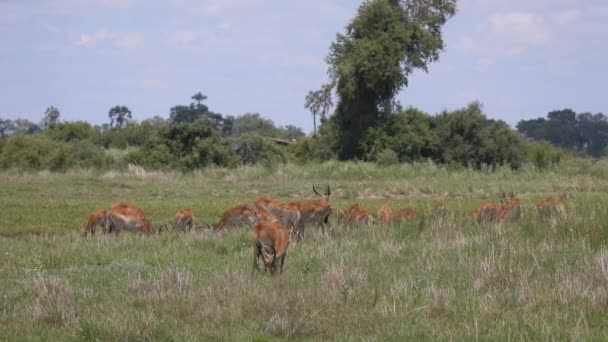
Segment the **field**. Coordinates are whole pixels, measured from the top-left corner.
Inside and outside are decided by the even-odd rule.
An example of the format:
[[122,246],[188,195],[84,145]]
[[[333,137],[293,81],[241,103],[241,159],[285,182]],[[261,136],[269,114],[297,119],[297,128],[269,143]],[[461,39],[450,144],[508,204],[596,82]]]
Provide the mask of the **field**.
[[[133,167],[123,172],[78,171],[64,174],[3,172],[0,179],[0,340],[106,341],[113,340],[347,340],[474,339],[497,340],[608,339],[608,163],[576,160],[546,171],[497,169],[493,172],[450,170],[427,163],[383,168],[367,163],[338,163],[245,167],[237,169],[211,169],[186,175],[148,172]],[[332,237],[308,229],[305,242],[289,246],[283,275],[251,274],[252,250],[249,232],[235,230],[222,235],[199,231],[183,234],[166,233],[148,238],[131,235],[80,237],[88,213],[122,199],[143,207],[154,225],[169,223],[177,208],[192,207],[199,223],[215,223],[225,209],[263,195],[284,199],[313,199],[312,184],[332,186],[332,207],[339,209],[358,201],[373,214],[380,205],[388,202],[393,208],[412,207],[427,211],[445,195],[450,212],[446,220],[425,220],[392,226],[350,227],[335,224]],[[522,199],[523,217],[518,221],[479,225],[467,216],[476,206],[489,199],[497,200],[501,191],[513,191]],[[571,210],[569,217],[542,220],[537,217],[533,203],[567,191]]]

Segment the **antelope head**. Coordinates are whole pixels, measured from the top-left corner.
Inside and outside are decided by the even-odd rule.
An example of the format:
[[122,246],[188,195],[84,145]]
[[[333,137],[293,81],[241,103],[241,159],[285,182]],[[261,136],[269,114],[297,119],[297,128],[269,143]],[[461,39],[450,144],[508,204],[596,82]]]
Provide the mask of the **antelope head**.
[[327,200],[328,202],[331,194],[331,193],[329,185],[328,184],[327,189],[325,195],[320,194],[315,188],[314,183],[313,186],[313,192],[318,196],[321,198]]

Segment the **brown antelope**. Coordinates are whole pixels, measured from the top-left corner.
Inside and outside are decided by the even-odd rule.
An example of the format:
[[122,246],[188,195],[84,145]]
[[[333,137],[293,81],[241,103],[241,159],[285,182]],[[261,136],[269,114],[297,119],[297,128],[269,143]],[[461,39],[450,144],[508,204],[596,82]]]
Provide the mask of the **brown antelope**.
[[297,228],[294,233],[297,240],[299,240],[304,237],[304,233],[306,224],[314,223],[317,227],[321,228],[322,232],[325,233],[325,229],[332,229],[329,219],[332,209],[329,200],[331,193],[328,185],[325,196],[318,193],[313,184],[313,192],[320,198],[316,200],[305,202],[291,202],[290,204],[300,212],[300,218],[297,224]]
[[407,208],[403,208],[396,212],[391,215],[390,220],[393,222],[418,218],[423,216],[422,213],[415,209]]
[[516,198],[512,191],[508,197],[503,191],[502,195],[501,206],[501,211],[499,212],[498,219],[501,220],[508,220],[519,219],[521,216],[521,203],[520,199]]
[[390,218],[392,213],[392,210],[388,204],[382,204],[384,205],[380,206],[377,212],[378,217],[379,221],[383,223],[383,224],[387,224],[390,222]]
[[264,209],[258,209],[255,213],[256,217],[255,218],[256,223],[263,221],[265,221],[275,223],[280,223],[280,221],[278,217],[272,214],[266,210]]
[[110,232],[114,231],[118,235],[122,229],[135,233],[142,233],[147,236],[152,235],[152,229],[150,221],[145,216],[143,209],[123,202],[112,206],[107,215],[110,226]]
[[247,204],[243,204],[226,210],[218,224],[214,228],[215,231],[219,231],[224,229],[241,227],[245,226],[251,228],[255,224],[258,219],[255,208],[251,205]]
[[294,202],[287,203],[283,203],[277,200],[272,199],[268,197],[260,197],[254,200],[254,205],[257,210],[267,210],[271,214],[275,216],[280,219],[283,225],[289,228],[295,228],[300,218],[300,215],[298,207]]
[[546,219],[554,217],[564,217],[568,214],[569,210],[566,204],[567,194],[565,193],[561,193],[558,201],[551,197],[550,197],[541,202],[537,203],[536,207],[539,218]]
[[345,222],[352,225],[362,225],[371,226],[373,222],[372,216],[366,211],[363,208],[359,203],[356,203],[345,209],[338,212],[338,220]]
[[105,209],[99,209],[90,214],[88,221],[82,235],[86,237],[89,232],[93,235],[95,234],[97,226],[101,226],[103,234],[106,234],[107,213]]
[[271,275],[275,273],[277,269],[277,262],[279,263],[278,267],[280,273],[282,273],[287,249],[290,242],[290,233],[287,228],[279,224],[265,221],[263,221],[256,224],[251,231],[253,242],[253,264],[252,275],[256,269],[259,271],[258,260],[261,255],[264,263],[265,271],[270,270]]
[[496,202],[490,201],[486,201],[479,206],[476,210],[471,213],[471,216],[475,218],[478,223],[489,222],[497,222],[499,219],[499,215],[502,209],[501,205],[497,204]]
[[259,197],[254,200],[254,205],[257,210],[263,209],[268,211],[270,213],[278,217],[282,214],[282,208],[283,203],[281,202],[268,197]]
[[182,232],[186,231],[190,231],[194,226],[194,216],[192,210],[189,208],[185,208],[177,211],[174,218],[174,223],[172,229],[174,231],[180,231]]
[[297,226],[301,216],[299,209],[299,204],[296,202],[288,202],[290,203],[285,203],[280,206],[281,210],[280,217],[283,225],[294,231]]

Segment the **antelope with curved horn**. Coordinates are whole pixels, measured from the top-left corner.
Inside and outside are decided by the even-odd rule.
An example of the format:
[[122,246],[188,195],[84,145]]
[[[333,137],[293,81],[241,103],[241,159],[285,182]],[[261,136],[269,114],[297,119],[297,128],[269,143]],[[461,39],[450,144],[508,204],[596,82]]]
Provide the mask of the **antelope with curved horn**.
[[319,194],[313,184],[313,192],[320,198],[316,200],[305,202],[290,202],[290,205],[297,209],[301,215],[296,226],[297,228],[294,232],[296,241],[304,237],[305,225],[313,223],[322,231],[324,235],[326,228],[332,231],[333,227],[329,221],[329,217],[332,211],[332,208],[329,202],[329,199],[331,195],[331,191],[329,185],[327,187],[326,195]]

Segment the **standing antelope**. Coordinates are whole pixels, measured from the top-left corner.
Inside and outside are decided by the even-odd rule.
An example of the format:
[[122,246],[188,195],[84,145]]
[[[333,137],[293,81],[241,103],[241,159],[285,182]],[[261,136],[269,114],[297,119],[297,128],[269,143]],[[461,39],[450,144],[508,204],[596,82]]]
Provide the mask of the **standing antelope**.
[[259,257],[262,256],[266,272],[269,268],[271,274],[275,273],[277,269],[277,260],[280,273],[282,273],[287,249],[290,241],[290,233],[287,228],[279,224],[265,221],[262,221],[255,225],[251,232],[253,243],[253,262],[252,275],[256,269],[259,271],[258,262]]
[[295,202],[283,203],[277,200],[272,199],[268,197],[259,197],[254,200],[254,205],[257,210],[265,210],[267,211],[281,220],[283,225],[290,228],[295,228],[300,218],[299,208]]
[[304,237],[304,233],[306,224],[313,223],[325,233],[325,228],[333,229],[329,221],[329,217],[332,211],[331,206],[329,202],[329,198],[331,194],[329,186],[328,186],[325,196],[318,193],[313,184],[313,192],[320,198],[316,200],[305,202],[291,202],[291,203],[295,209],[296,207],[300,214],[300,218],[297,224],[297,230],[293,233],[296,235],[296,239],[299,240]]
[[471,213],[471,216],[475,218],[478,223],[489,222],[497,222],[499,219],[499,215],[502,209],[500,205],[492,201],[486,201],[479,206],[476,210]]
[[189,231],[193,228],[194,224],[194,216],[192,210],[189,208],[185,208],[177,211],[175,215],[174,222],[172,229],[174,231],[179,231],[183,232],[187,230]]
[[89,232],[93,235],[95,235],[96,227],[101,225],[103,234],[106,234],[107,213],[105,209],[98,209],[90,214],[85,228],[82,235],[86,237]]
[[558,201],[551,197],[548,198],[543,201],[536,204],[537,213],[541,219],[546,219],[554,217],[564,217],[568,214],[569,210],[566,204],[567,194],[565,193],[561,193]]
[[501,206],[501,210],[498,216],[498,220],[505,220],[519,219],[521,216],[521,203],[520,199],[516,198],[512,191],[508,196],[503,192],[502,195],[503,199],[500,201],[502,202]]
[[390,218],[392,213],[392,210],[388,204],[384,204],[379,207],[377,213],[379,221],[383,223],[383,224],[387,224],[390,222]]
[[143,209],[127,203],[121,202],[122,203],[113,204],[107,215],[110,226],[110,232],[114,231],[118,235],[122,229],[135,233],[142,233],[147,236],[152,235],[152,229],[150,221],[145,216]]

